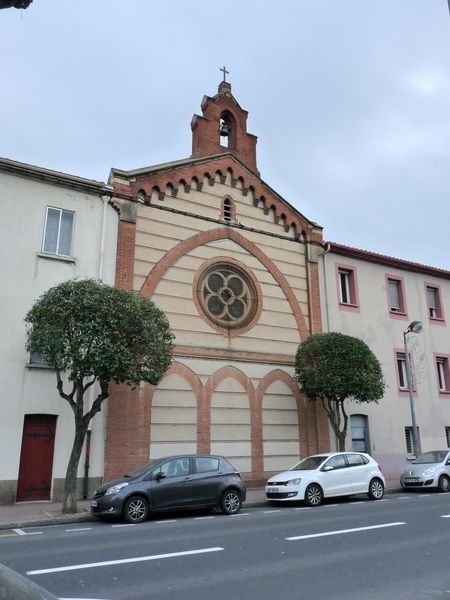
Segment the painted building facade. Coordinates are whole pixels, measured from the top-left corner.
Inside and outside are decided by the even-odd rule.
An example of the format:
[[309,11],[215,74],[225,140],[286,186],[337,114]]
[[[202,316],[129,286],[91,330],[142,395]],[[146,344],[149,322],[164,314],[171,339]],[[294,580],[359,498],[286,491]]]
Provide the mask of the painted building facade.
[[320,277],[323,324],[324,331],[336,331],[364,339],[381,363],[387,386],[385,395],[379,403],[361,404],[348,402],[348,411],[351,416],[346,445],[347,449],[364,449],[377,458],[387,478],[397,478],[401,469],[413,455],[412,420],[406,370],[404,335],[412,321],[421,321],[424,327],[419,334],[407,333],[407,349],[411,359],[413,379],[414,410],[423,451],[450,447],[450,330],[448,320],[450,316],[450,272],[337,244],[330,243],[320,260]]
[[217,453],[228,457],[250,482],[263,481],[267,474],[289,467],[300,456],[329,448],[328,426],[324,413],[303,398],[294,379],[294,357],[298,344],[312,332],[321,331],[318,267],[318,256],[322,242],[322,229],[302,215],[261,179],[256,163],[256,137],[247,132],[247,114],[232,95],[230,83],[223,81],[214,97],[203,97],[201,116],[195,115],[192,121],[192,156],[188,159],[130,171],[112,169],[109,182],[114,189],[114,202],[120,206],[116,285],[145,295],[165,311],[176,337],[173,363],[157,387],[143,385],[138,389],[117,385],[108,402],[105,474],[107,480],[153,458],[184,452]]
[[[61,399],[57,391],[55,373],[46,367],[38,355],[31,356],[25,352],[26,331],[24,317],[36,299],[46,290],[62,281],[76,277],[100,278],[109,284],[114,284],[118,213],[111,203],[111,190],[103,183],[76,177],[0,158],[0,195],[2,210],[0,245],[0,271],[3,277],[0,292],[0,378],[2,390],[0,430],[0,503],[26,500],[60,498],[74,433],[73,414],[65,400]],[[103,416],[100,412],[92,422],[92,443],[89,490],[102,478],[104,457]],[[83,465],[81,460],[79,475],[80,485],[83,477]]]

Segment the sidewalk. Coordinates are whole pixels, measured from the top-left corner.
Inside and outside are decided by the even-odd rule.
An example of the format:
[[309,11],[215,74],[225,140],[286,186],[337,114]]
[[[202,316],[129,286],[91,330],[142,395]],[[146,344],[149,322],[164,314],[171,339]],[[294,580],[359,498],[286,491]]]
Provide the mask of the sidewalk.
[[[79,500],[77,503],[78,513],[67,515],[61,513],[62,506],[62,502],[40,501],[15,503],[15,504],[0,506],[0,530],[13,529],[20,529],[25,527],[44,526],[85,522],[96,520],[90,513],[90,500]],[[256,489],[248,489],[246,502],[244,503],[243,508],[247,508],[268,505],[265,495],[264,487]],[[386,482],[386,493],[391,493],[400,491],[399,481],[393,480]]]

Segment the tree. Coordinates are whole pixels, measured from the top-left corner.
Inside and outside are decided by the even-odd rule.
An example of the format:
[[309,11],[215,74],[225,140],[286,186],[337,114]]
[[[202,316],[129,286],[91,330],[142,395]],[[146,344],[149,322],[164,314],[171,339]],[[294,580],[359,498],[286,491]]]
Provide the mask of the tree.
[[[137,293],[114,288],[97,281],[88,279],[66,281],[50,289],[37,299],[25,318],[27,325],[26,351],[42,353],[48,365],[55,370],[59,395],[66,400],[73,411],[75,422],[75,435],[67,469],[63,501],[63,512],[71,513],[76,511],[76,485],[78,466],[87,429],[91,420],[101,409],[102,403],[109,397],[110,382],[138,384],[142,381],[156,385],[171,363],[173,342],[173,335],[164,312],[152,302]],[[85,393],[98,381],[99,391],[91,406],[85,401]]]
[[339,451],[344,451],[348,422],[348,417],[344,403],[347,398],[359,403],[378,402],[383,396],[385,388],[381,366],[374,354],[364,342],[357,338],[339,333],[332,332],[312,335],[299,345],[296,355],[295,368],[295,377],[307,398],[314,401],[320,399],[338,440]]

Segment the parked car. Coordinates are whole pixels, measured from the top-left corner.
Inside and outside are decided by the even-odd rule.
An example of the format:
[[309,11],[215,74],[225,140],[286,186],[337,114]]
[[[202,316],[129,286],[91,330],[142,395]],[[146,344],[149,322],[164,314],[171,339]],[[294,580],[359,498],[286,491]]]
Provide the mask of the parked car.
[[91,513],[98,517],[122,516],[128,523],[139,523],[147,519],[151,512],[186,509],[219,507],[226,514],[237,514],[246,498],[246,487],[237,470],[222,456],[204,455],[180,455],[156,459],[116,480],[103,485],[96,490],[91,505]]
[[325,498],[336,496],[345,496],[363,493],[367,493],[371,500],[380,500],[384,496],[385,481],[379,466],[370,456],[364,453],[352,452],[334,452],[315,455],[305,458],[288,470],[269,478],[265,489],[267,498],[272,502],[283,502],[297,500],[301,500],[310,506],[319,506]]
[[403,488],[437,488],[442,492],[448,492],[450,489],[450,449],[437,450],[426,452],[420,455],[412,462],[410,466],[403,470],[400,476],[400,483]]

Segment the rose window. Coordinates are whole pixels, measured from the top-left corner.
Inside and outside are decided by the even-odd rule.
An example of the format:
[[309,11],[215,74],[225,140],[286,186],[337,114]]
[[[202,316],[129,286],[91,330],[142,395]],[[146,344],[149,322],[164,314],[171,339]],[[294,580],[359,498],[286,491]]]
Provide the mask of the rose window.
[[247,324],[255,314],[257,302],[255,289],[252,282],[245,272],[233,265],[223,265],[216,265],[205,272],[200,281],[198,296],[203,310],[210,320],[224,327],[241,327]]

